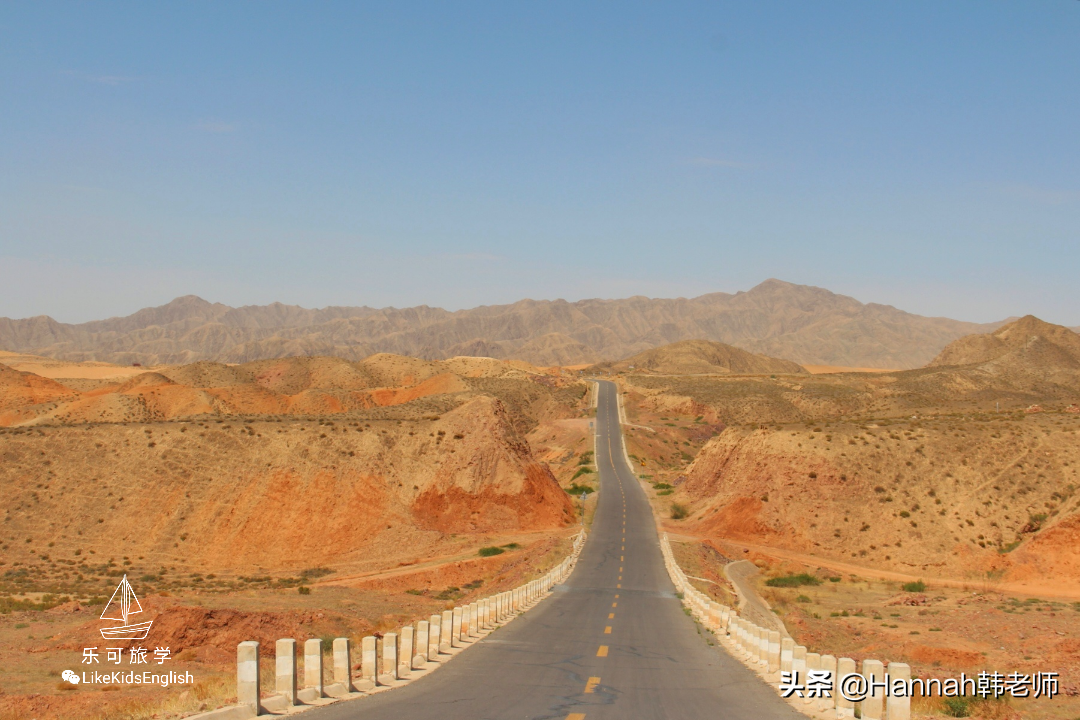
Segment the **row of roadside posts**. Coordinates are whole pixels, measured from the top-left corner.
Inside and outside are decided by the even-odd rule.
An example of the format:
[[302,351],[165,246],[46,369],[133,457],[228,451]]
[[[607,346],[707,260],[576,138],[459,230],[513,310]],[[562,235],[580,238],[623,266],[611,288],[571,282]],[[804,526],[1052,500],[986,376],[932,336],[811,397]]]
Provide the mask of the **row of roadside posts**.
[[303,680],[300,686],[297,664],[297,640],[290,638],[277,640],[275,648],[275,673],[274,692],[262,697],[260,643],[253,641],[240,642],[237,649],[237,694],[239,706],[228,717],[251,717],[271,712],[281,712],[291,706],[316,703],[325,698],[346,698],[393,687],[434,669],[487,634],[532,607],[546,596],[553,586],[564,581],[573,569],[586,537],[583,529],[574,539],[572,552],[554,568],[539,578],[507,591],[441,612],[392,632],[374,634],[360,639],[359,663],[354,664],[355,644],[348,638],[337,638],[332,641],[330,683],[324,682],[324,643],[318,639],[307,639],[303,645]]
[[[798,681],[827,671],[832,679],[842,678],[856,673],[856,662],[852,659],[810,652],[807,647],[795,644],[793,639],[775,629],[764,628],[739,615],[737,611],[714,601],[694,587],[675,561],[666,532],[662,535],[661,544],[667,570],[685,605],[699,622],[716,634],[736,658],[757,672],[779,690],[784,673]],[[910,665],[891,661],[887,666],[878,660],[863,659],[859,672],[866,680],[866,687],[876,688],[862,700],[855,703],[836,691],[825,693],[804,693],[794,698],[795,704],[802,703],[804,711],[816,711],[841,719],[856,717],[856,706],[863,720],[911,720],[910,697],[885,696],[881,689],[883,678],[909,680],[911,676]]]

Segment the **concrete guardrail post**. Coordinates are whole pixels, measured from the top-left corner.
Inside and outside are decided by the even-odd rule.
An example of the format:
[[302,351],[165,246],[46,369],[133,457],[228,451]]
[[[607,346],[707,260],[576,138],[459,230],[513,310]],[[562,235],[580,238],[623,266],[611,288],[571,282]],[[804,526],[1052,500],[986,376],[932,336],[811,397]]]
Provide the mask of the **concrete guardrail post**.
[[470,607],[467,603],[465,606],[462,606],[462,612],[460,638],[461,642],[467,642],[471,635],[472,619]]
[[779,631],[773,630],[768,632],[768,672],[773,673],[778,672],[780,668],[781,652],[781,637]]
[[239,704],[251,710],[253,715],[261,714],[260,695],[260,688],[259,643],[254,641],[246,641],[238,644],[237,649],[237,695]]
[[910,720],[911,715],[910,706],[910,697],[905,694],[899,695],[895,691],[900,684],[896,681],[902,680],[905,685],[911,677],[910,667],[907,663],[890,662],[886,671],[889,678],[890,690],[886,703],[886,720]]
[[432,615],[429,619],[429,639],[426,656],[429,661],[437,661],[440,652],[441,636],[441,615]]
[[[807,653],[805,657],[806,669],[806,677],[810,678],[810,673],[821,670],[821,656],[817,653]],[[806,704],[816,703],[816,701],[807,694],[804,699]]]
[[361,643],[361,678],[365,685],[375,686],[377,682],[378,668],[377,638],[373,636],[367,636],[362,638]]
[[317,638],[306,640],[304,644],[304,683],[305,689],[315,690],[314,697],[319,698],[323,697],[323,664],[322,641]]
[[351,642],[349,638],[336,638],[333,642],[333,673],[334,683],[343,687],[346,693],[353,692],[354,688],[352,681],[352,663]]
[[[880,688],[875,688],[860,703],[861,717],[865,720],[884,720],[884,691]],[[867,681],[868,686],[872,688],[874,682],[883,682],[885,673],[883,662],[872,659],[863,659],[861,673]]]
[[397,673],[398,669],[397,657],[398,651],[398,633],[384,633],[382,640],[382,661],[381,673],[378,679],[380,683],[389,685],[398,679]]
[[769,647],[768,634],[768,630],[762,627],[758,627],[758,657],[759,665],[766,668],[768,667]]
[[821,670],[830,673],[833,685],[833,690],[829,696],[823,696],[818,699],[818,709],[822,711],[828,711],[836,708],[836,698],[839,693],[839,688],[837,680],[837,660],[834,656],[826,654],[821,657]]
[[416,632],[415,648],[412,661],[412,669],[421,669],[427,661],[427,655],[429,651],[430,641],[430,625],[428,620],[422,620],[417,623]]
[[836,688],[837,688],[836,696],[837,720],[843,720],[846,718],[854,718],[854,705],[853,701],[847,699],[838,691],[841,686],[841,681],[845,676],[856,674],[856,665],[854,659],[843,657],[837,660]]
[[439,652],[443,654],[450,654],[451,648],[457,646],[453,641],[453,610],[446,610],[441,613],[440,629]]
[[463,618],[462,617],[462,607],[455,607],[452,611],[452,630],[450,640],[451,646],[456,648],[462,646],[461,639]]
[[807,654],[805,646],[795,645],[793,648],[792,671],[797,683],[805,684],[807,667],[806,662],[806,656]]
[[780,663],[780,672],[792,672],[792,667],[794,640],[791,638],[784,638],[781,640]]
[[405,626],[401,628],[399,635],[399,646],[397,660],[397,674],[398,678],[406,678],[410,676],[413,662],[415,643],[415,628],[411,626]]
[[468,636],[471,638],[479,638],[479,610],[478,603],[475,602],[468,605],[470,622],[469,625]]
[[286,639],[279,639],[276,644],[276,681],[275,686],[276,692],[286,698],[289,705],[297,705],[297,699],[296,640],[291,638]]

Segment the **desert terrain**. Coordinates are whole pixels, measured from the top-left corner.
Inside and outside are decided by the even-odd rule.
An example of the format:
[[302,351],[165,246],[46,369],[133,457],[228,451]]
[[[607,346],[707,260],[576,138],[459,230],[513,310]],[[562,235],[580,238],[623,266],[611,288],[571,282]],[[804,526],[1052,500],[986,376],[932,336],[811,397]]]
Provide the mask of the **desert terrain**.
[[[10,669],[0,686],[0,718],[176,717],[230,701],[233,652],[238,639],[358,637],[514,584],[554,562],[596,502],[596,468],[592,450],[590,374],[614,377],[625,395],[627,447],[662,527],[675,538],[681,563],[716,599],[735,602],[722,565],[749,558],[761,569],[756,586],[799,641],[858,658],[888,649],[923,675],[987,669],[1060,671],[1063,695],[1053,701],[975,704],[965,710],[973,717],[1069,719],[1080,713],[1080,449],[1080,339],[1072,330],[1028,317],[947,343],[919,369],[815,367],[709,340],[681,341],[592,366],[538,367],[519,360],[467,357],[432,360],[382,353],[358,359],[314,356],[137,367],[9,352],[0,356],[0,481],[7,500],[0,544],[0,660]],[[124,574],[133,580],[179,664],[202,679],[180,697],[151,689],[72,690],[56,676],[94,638],[105,597]],[[953,711],[928,697],[915,706],[927,718]],[[811,577],[796,587],[773,587],[770,579]]]
[[[574,374],[485,358],[458,358],[437,362],[380,354],[355,363],[336,358],[294,358],[233,365],[210,363],[142,368],[62,361],[10,353],[0,357],[0,482],[6,499],[0,547],[0,660],[7,670],[0,686],[0,718],[174,717],[225,703],[236,690],[231,675],[238,640],[364,635],[516,584],[559,559],[580,520],[577,501],[563,490],[588,456],[587,385]],[[201,683],[182,695],[146,688],[114,688],[103,694],[60,682],[57,668],[78,666],[83,646],[101,645],[97,617],[117,582],[126,575],[159,623],[154,642],[170,647],[178,669],[193,671]]]
[[[721,571],[731,559],[751,559],[762,569],[757,586],[800,642],[856,658],[889,651],[924,676],[979,669],[1060,671],[1063,694],[1053,700],[973,705],[966,710],[976,717],[1072,718],[1080,714],[1080,373],[1080,335],[1027,316],[987,334],[965,337],[950,344],[923,369],[895,372],[806,374],[639,374],[628,370],[619,378],[626,395],[628,445],[666,529],[683,542],[681,560],[687,572],[709,580],[698,587],[729,603],[732,591]],[[806,575],[812,580],[791,590],[768,586],[768,579]],[[927,718],[953,711],[929,697],[916,706]]]

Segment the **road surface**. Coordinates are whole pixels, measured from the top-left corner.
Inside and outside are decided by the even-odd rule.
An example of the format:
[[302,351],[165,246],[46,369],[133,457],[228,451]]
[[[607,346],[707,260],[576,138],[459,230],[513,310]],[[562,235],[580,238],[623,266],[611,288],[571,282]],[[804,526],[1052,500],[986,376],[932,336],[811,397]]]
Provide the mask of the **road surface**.
[[705,638],[709,638],[684,611],[665,570],[648,498],[624,462],[614,384],[602,380],[598,405],[596,458],[601,491],[591,533],[572,576],[543,602],[433,673],[397,689],[304,713],[311,720],[650,720],[790,720],[803,719],[756,676]]

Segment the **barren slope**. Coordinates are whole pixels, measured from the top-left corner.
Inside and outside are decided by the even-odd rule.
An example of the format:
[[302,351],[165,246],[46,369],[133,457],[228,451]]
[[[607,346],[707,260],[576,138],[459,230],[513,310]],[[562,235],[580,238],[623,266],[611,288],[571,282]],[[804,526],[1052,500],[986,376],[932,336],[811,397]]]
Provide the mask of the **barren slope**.
[[920,366],[931,360],[947,343],[971,332],[984,332],[997,326],[918,316],[884,305],[868,304],[818,288],[768,280],[747,292],[707,294],[696,298],[559,301],[524,300],[510,305],[481,307],[455,312],[424,306],[403,309],[331,308],[312,310],[279,304],[233,308],[187,296],[160,307],[144,309],[128,317],[70,325],[43,316],[19,320],[0,318],[0,348],[71,360],[96,360],[127,364],[185,364],[203,360],[236,363],[291,356],[326,355],[355,360],[380,352],[434,359],[466,354],[523,359],[538,365],[567,365],[625,358],[648,349],[687,339],[702,339],[726,343],[753,352],[807,364],[887,368]]
[[726,344],[704,340],[685,340],[645,351],[619,362],[599,364],[587,372],[628,372],[667,375],[752,374],[767,374],[776,373],[799,374],[807,371],[799,365],[789,361],[748,352]]

